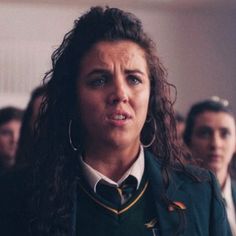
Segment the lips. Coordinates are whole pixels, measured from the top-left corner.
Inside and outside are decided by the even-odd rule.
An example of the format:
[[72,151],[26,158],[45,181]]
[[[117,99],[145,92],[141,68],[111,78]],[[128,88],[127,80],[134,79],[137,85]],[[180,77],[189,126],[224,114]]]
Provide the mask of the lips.
[[131,119],[131,115],[126,112],[117,111],[108,115],[108,118],[112,120],[124,120]]
[[112,119],[117,120],[125,120],[126,118],[126,116],[122,115],[116,115],[112,116]]
[[222,157],[218,154],[211,154],[207,157],[211,160],[217,160],[221,158]]
[[129,113],[122,111],[116,111],[111,113],[107,116],[109,123],[111,123],[113,125],[117,126],[121,126],[126,124],[132,117]]
[[110,115],[110,119],[115,120],[126,120],[127,118],[127,116],[119,114],[115,114],[111,116]]

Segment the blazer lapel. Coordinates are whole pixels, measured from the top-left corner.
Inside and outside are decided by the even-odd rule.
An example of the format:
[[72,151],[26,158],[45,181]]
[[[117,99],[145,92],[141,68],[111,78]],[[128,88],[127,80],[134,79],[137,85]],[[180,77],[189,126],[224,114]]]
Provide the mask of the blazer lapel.
[[236,181],[232,179],[231,180],[232,194],[234,204],[235,208],[236,211]]
[[188,197],[185,192],[181,191],[181,187],[184,182],[176,176],[171,176],[171,181],[167,190],[165,190],[163,182],[163,178],[161,174],[161,165],[159,161],[153,155],[148,152],[145,153],[147,171],[149,176],[150,186],[154,196],[154,199],[157,211],[157,215],[159,224],[159,229],[162,236],[167,236],[171,235],[176,231],[178,226],[180,222],[179,223],[180,218],[175,207],[167,203],[166,197],[170,200],[174,202],[181,207],[187,209],[183,209],[183,211],[186,211],[190,205]]
[[77,212],[77,203],[78,199],[77,192],[77,183],[79,182],[75,181],[73,188],[73,193],[72,191],[73,197],[72,209],[71,214],[71,228],[70,226],[71,232],[70,230],[69,236],[75,236],[77,235],[76,228]]

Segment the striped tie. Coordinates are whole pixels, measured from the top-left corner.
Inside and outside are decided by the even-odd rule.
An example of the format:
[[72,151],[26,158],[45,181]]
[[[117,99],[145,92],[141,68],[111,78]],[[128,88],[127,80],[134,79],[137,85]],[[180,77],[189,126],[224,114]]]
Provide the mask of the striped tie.
[[97,194],[114,205],[118,208],[123,204],[129,200],[133,195],[137,187],[137,182],[136,178],[130,175],[119,187],[116,187],[105,184],[100,181],[97,185],[96,190]]

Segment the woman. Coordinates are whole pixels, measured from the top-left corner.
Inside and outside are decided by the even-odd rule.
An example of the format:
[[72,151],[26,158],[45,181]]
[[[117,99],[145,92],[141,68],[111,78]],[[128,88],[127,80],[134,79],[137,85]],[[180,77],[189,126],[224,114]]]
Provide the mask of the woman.
[[219,182],[223,196],[225,201],[227,214],[233,236],[236,236],[236,182],[231,178],[230,171],[230,164],[235,153],[236,147],[236,128],[234,116],[227,102],[220,100],[204,100],[204,101],[194,104],[191,108],[188,115],[186,123],[186,127],[184,135],[184,139],[192,154],[194,159],[200,158],[199,162],[206,168],[214,172]]
[[[118,9],[96,7],[91,9],[76,21],[73,29],[65,37],[61,45],[53,54],[53,68],[45,77],[46,92],[45,103],[39,118],[36,143],[32,155],[36,160],[31,169],[31,184],[26,191],[33,194],[29,205],[25,204],[27,194],[22,193],[18,200],[28,211],[24,212],[24,217],[14,209],[14,216],[23,219],[18,225],[18,233],[29,230],[32,235],[162,235],[221,235],[228,235],[224,208],[213,175],[191,167],[185,168],[178,161],[181,157],[181,152],[175,144],[176,136],[172,105],[168,93],[170,86],[165,79],[166,73],[157,56],[155,46],[149,37],[144,33],[141,22],[133,15]],[[6,210],[14,222],[7,206]]]
[[24,111],[16,107],[8,106],[0,109],[0,175],[13,169],[15,165],[16,159],[16,154],[18,146],[18,142],[19,138],[21,125],[22,121],[23,112]]

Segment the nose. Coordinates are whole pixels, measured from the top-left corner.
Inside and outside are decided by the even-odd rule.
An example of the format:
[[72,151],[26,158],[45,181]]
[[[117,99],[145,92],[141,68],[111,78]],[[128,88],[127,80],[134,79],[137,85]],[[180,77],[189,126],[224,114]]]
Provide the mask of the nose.
[[15,132],[17,131],[11,133],[11,142],[12,144],[17,145],[19,138],[19,132]]
[[213,136],[212,134],[211,143],[211,147],[212,149],[216,149],[221,148],[222,144],[222,142],[221,138],[218,134],[214,134]]
[[108,103],[111,105],[115,105],[121,103],[127,103],[128,101],[128,88],[124,80],[124,78],[120,77],[116,79],[114,79],[114,80],[111,87],[111,91],[108,97]]

